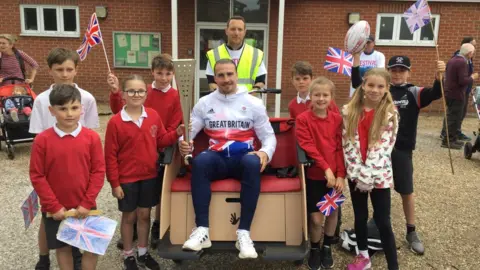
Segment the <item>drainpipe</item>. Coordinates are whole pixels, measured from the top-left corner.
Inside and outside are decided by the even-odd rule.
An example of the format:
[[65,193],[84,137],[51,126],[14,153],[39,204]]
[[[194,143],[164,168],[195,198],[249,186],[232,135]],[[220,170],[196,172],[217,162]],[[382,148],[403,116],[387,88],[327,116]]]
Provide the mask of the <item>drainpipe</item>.
[[[178,4],[177,0],[171,0],[171,17],[172,37],[172,59],[177,61],[178,57]],[[172,87],[173,87],[178,90],[177,86],[176,81],[174,76],[172,83]]]
[[[284,23],[285,4],[285,0],[279,0],[279,6],[278,29],[277,52],[276,78],[276,88],[281,90],[282,76],[282,68],[283,46]],[[281,99],[281,94],[277,94],[275,97],[275,117],[280,117]]]

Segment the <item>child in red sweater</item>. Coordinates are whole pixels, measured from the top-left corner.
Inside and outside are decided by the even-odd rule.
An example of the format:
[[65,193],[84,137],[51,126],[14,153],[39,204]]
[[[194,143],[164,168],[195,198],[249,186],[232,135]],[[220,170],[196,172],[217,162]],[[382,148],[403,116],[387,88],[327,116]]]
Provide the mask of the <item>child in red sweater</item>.
[[[313,75],[313,69],[311,65],[307,62],[303,61],[297,61],[293,66],[291,71],[292,77],[292,83],[295,88],[297,92],[297,97],[293,98],[289,103],[288,108],[290,113],[290,117],[294,119],[300,114],[308,110],[310,103],[310,98],[308,89],[312,81]],[[339,114],[339,109],[332,99],[329,109]]]
[[138,222],[138,266],[150,269],[159,269],[159,264],[147,253],[147,248],[150,220],[150,209],[159,203],[161,182],[158,178],[157,151],[176,142],[182,133],[183,125],[181,125],[175,130],[167,132],[158,113],[153,109],[143,107],[149,93],[146,84],[139,75],[131,75],[123,83],[123,94],[126,104],[121,111],[111,118],[107,126],[105,141],[105,157],[107,172],[107,178],[111,185],[113,194],[118,200],[119,209],[122,213],[121,231],[124,253],[124,269],[137,269],[137,264],[133,252],[133,226],[137,218]]
[[333,262],[331,246],[336,228],[337,224],[337,211],[335,211],[326,218],[325,225],[325,230],[322,249],[320,246],[320,241],[322,234],[322,229],[324,222],[324,217],[318,209],[316,205],[327,192],[331,188],[335,188],[338,192],[342,192],[345,184],[345,170],[342,145],[342,117],[338,114],[333,112],[328,108],[331,104],[335,87],[332,81],[324,77],[319,77],[311,82],[309,89],[311,100],[310,109],[300,114],[296,119],[296,137],[299,145],[315,162],[313,167],[307,169],[307,175],[306,183],[307,201],[307,209],[310,215],[310,219],[311,249],[308,261],[309,269],[329,269],[333,267]]
[[[148,93],[144,106],[153,109],[157,112],[161,119],[167,132],[175,130],[181,124],[182,118],[182,111],[178,91],[171,86],[174,74],[174,67],[172,59],[169,54],[162,54],[153,58],[151,66],[151,71],[155,81],[147,88]],[[118,79],[113,74],[109,74],[108,83],[111,87],[110,100],[110,105],[111,109],[114,114],[118,113],[122,108],[125,103],[120,93],[120,89]],[[155,220],[152,225],[151,236],[151,247],[155,249],[159,239],[160,211],[160,207],[158,204],[155,209]],[[164,167],[159,167],[159,177],[163,180]],[[120,242],[117,246],[121,248],[122,244]]]
[[[57,84],[49,95],[50,111],[55,118],[57,122],[53,127],[46,130],[37,135],[32,146],[30,166],[30,176],[32,184],[40,199],[42,210],[42,217],[46,230],[48,249],[56,249],[58,263],[61,269],[74,269],[71,246],[56,239],[56,235],[61,221],[65,218],[65,212],[69,209],[76,209],[77,218],[85,218],[91,209],[96,207],[96,197],[103,186],[105,174],[105,165],[100,137],[96,132],[82,126],[79,122],[82,111],[81,94],[76,87],[66,84]],[[82,269],[96,269],[97,255],[85,251],[82,260]],[[51,213],[54,217],[47,217],[47,213]]]

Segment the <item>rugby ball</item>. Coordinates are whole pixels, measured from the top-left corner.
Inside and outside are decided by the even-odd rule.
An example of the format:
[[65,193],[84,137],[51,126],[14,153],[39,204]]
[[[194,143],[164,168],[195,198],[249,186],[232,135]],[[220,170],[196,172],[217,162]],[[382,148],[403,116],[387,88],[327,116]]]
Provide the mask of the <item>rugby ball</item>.
[[367,21],[361,20],[351,26],[347,33],[345,37],[344,44],[346,51],[353,54],[357,53],[363,49],[367,42],[367,40],[370,34],[370,26]]

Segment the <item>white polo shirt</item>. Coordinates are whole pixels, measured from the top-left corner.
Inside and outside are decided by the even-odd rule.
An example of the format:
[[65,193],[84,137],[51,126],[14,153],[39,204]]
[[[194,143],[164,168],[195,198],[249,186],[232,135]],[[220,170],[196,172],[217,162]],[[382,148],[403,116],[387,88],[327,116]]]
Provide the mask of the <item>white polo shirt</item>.
[[[51,115],[49,108],[50,104],[49,97],[53,87],[52,84],[49,89],[45,91],[38,95],[34,102],[30,119],[29,133],[38,134],[49,128],[53,127],[55,125],[56,121],[55,117]],[[82,126],[93,129],[99,127],[99,120],[97,106],[96,101],[93,95],[87,91],[79,88],[77,84],[73,85],[79,90],[81,95],[82,113],[80,118],[80,122]]]
[[75,137],[77,137],[80,133],[82,129],[82,127],[81,123],[78,123],[78,125],[76,129],[70,133],[67,133],[59,129],[56,124],[53,127],[54,130],[58,136],[62,138],[68,135]]
[[132,122],[136,124],[140,129],[145,118],[149,117],[148,116],[145,110],[144,106],[142,106],[142,112],[140,116],[137,121],[134,121],[124,108],[126,107],[125,105],[121,111],[121,119],[125,122]]

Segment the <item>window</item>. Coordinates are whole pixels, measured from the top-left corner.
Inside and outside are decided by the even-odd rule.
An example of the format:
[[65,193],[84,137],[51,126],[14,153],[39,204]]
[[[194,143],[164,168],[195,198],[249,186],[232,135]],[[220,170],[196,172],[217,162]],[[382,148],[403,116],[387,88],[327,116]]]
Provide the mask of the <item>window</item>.
[[235,15],[239,15],[245,18],[247,25],[250,23],[260,23],[264,24],[268,23],[269,0],[197,0],[197,22],[213,22],[226,23],[231,16]]
[[247,23],[268,23],[268,0],[237,0],[233,2],[234,6],[234,12],[233,10],[234,15],[239,15],[245,18]]
[[198,0],[197,9],[197,21],[210,22],[219,22],[226,23],[230,16],[230,0]]
[[32,36],[42,36],[65,37],[80,37],[79,24],[79,14],[78,7],[66,6],[60,6],[28,5],[21,5],[20,11],[21,13],[21,35]]
[[433,23],[434,32],[432,31],[432,27],[430,24],[425,26],[411,34],[404,18],[403,19],[403,14],[392,14],[385,13],[377,15],[376,40],[375,44],[378,45],[401,46],[435,46],[434,37],[438,37],[440,15],[432,15],[431,25]]

